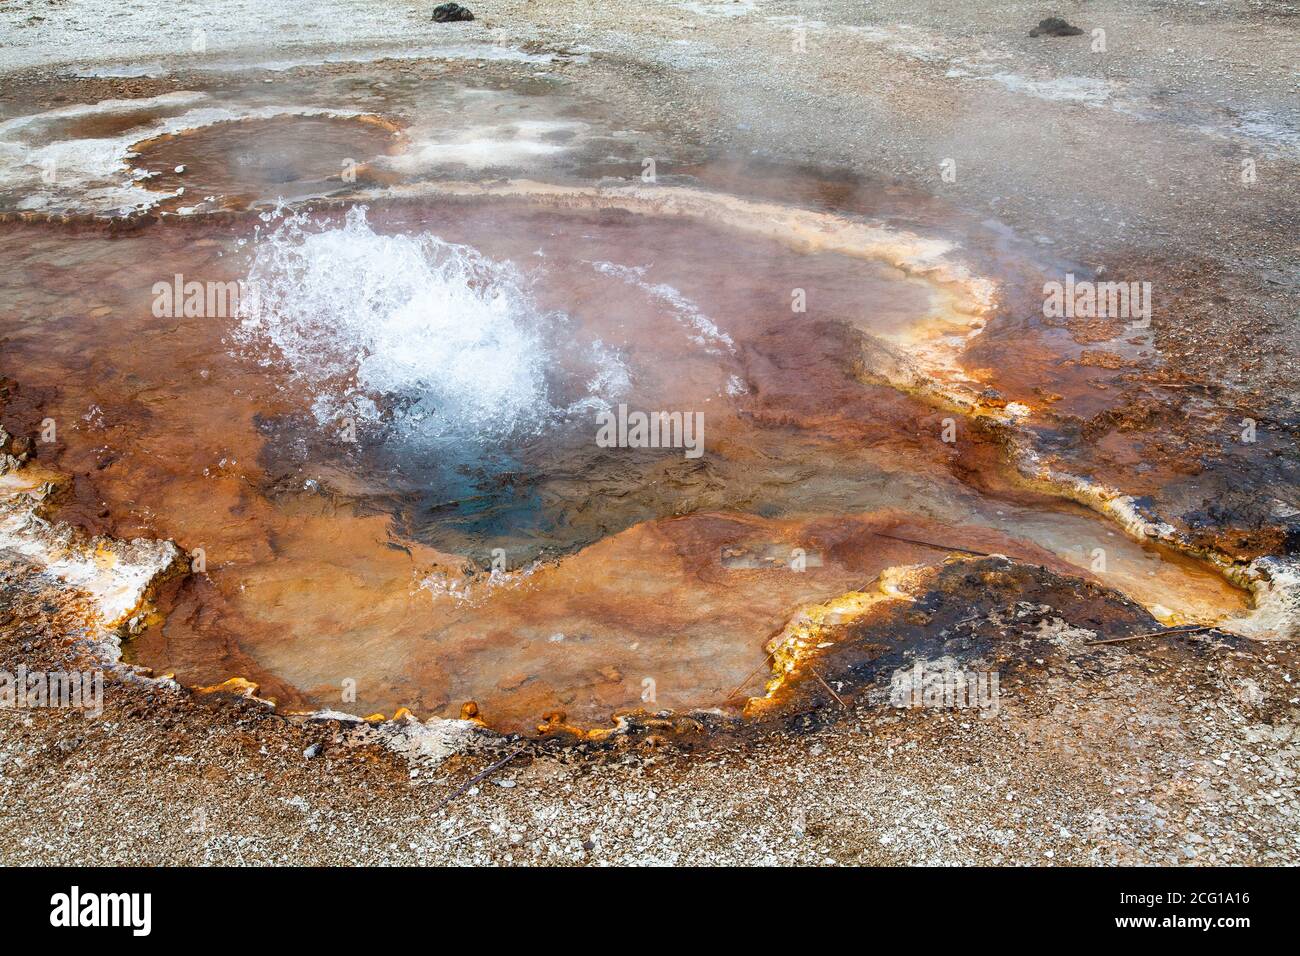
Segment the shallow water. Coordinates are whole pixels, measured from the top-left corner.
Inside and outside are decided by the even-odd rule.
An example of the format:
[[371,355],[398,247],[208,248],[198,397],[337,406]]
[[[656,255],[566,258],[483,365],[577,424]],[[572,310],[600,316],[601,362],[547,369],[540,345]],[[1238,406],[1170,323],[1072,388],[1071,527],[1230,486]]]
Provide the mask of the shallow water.
[[[198,571],[160,596],[161,620],[129,646],[131,659],[200,685],[245,675],[287,706],[454,716],[473,699],[493,726],[529,730],[549,711],[592,726],[622,708],[734,707],[760,691],[765,642],[801,608],[864,586],[888,567],[942,561],[943,553],[896,537],[1011,555],[1100,578],[1169,620],[1213,621],[1244,610],[1244,598],[1203,567],[1129,538],[1084,508],[1018,488],[994,449],[962,425],[956,441],[944,441],[946,412],[887,385],[878,342],[934,357],[965,342],[946,283],[888,257],[859,254],[792,203],[789,216],[756,206],[747,230],[693,214],[473,196],[228,217],[169,218],[132,229],[32,224],[0,226],[0,277],[6,337],[0,372],[19,384],[4,413],[11,431],[34,434],[50,420],[58,435],[38,456],[74,477],[59,515],[96,532],[172,539],[196,558]],[[233,138],[214,125],[142,147],[136,166],[161,173],[146,185],[169,197],[181,180],[226,209],[265,199],[287,182],[298,197],[336,191],[329,172],[353,153],[389,154],[389,177],[411,175],[391,129],[355,120],[255,120]],[[700,447],[604,447],[598,415],[620,408],[701,416]],[[1013,381],[1051,342],[1001,357],[992,373]],[[782,186],[791,198],[828,192],[791,170]],[[68,135],[120,135],[114,123]]]
[[257,201],[293,201],[330,193],[364,173],[365,165],[397,148],[401,138],[396,128],[366,115],[354,118],[286,115],[250,120],[230,120],[157,137],[133,144],[132,167],[147,176],[148,189],[175,194],[160,207],[167,210],[194,209],[199,203],[209,208],[244,208]]

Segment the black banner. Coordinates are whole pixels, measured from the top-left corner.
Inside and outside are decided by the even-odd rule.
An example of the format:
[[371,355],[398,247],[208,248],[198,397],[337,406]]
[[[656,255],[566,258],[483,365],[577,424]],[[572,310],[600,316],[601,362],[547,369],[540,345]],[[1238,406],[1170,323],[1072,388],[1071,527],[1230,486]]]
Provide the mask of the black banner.
[[127,944],[223,937],[225,942],[286,943],[400,942],[421,928],[451,917],[457,926],[490,926],[493,942],[564,925],[609,927],[611,912],[653,934],[646,921],[680,920],[680,907],[688,901],[717,926],[718,938],[744,939],[744,920],[779,905],[791,918],[814,920],[828,936],[869,927],[920,927],[922,937],[959,928],[962,940],[1004,938],[1011,922],[1018,933],[1040,930],[1075,939],[1135,937],[1185,940],[1191,934],[1226,942],[1261,928],[1277,932],[1291,924],[1281,914],[1290,874],[1283,870],[1058,869],[808,870],[690,870],[619,874],[574,870],[296,869],[68,869],[0,870],[0,912],[15,939],[40,936],[112,939]]

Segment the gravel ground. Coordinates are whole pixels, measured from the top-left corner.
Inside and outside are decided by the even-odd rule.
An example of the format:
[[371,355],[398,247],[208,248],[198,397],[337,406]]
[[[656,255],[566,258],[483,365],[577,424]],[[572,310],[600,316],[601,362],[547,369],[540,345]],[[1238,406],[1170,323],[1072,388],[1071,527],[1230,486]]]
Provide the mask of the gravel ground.
[[[0,720],[0,821],[8,835],[0,859],[11,864],[692,864],[1294,864],[1300,856],[1296,778],[1300,755],[1294,647],[1197,636],[1086,648],[1096,633],[1080,625],[1068,582],[1055,594],[1065,612],[1044,603],[981,608],[1004,653],[1043,655],[998,665],[1005,676],[997,710],[900,710],[868,692],[842,706],[830,699],[806,698],[753,725],[666,738],[636,732],[601,743],[530,741],[512,761],[474,785],[460,788],[520,747],[486,734],[436,767],[394,755],[373,731],[322,721],[302,726],[252,702],[221,696],[197,697],[173,687],[109,677],[100,718],[53,710],[5,711]],[[2,569],[0,667],[66,662],[79,604],[19,567]]]
[[[1004,608],[975,608],[1008,635],[1045,628],[1054,647],[1007,685],[998,715],[891,709],[864,691],[842,706],[810,698],[752,727],[655,744],[655,736],[632,734],[599,744],[536,743],[488,779],[439,804],[516,745],[485,736],[436,767],[396,755],[372,732],[326,722],[302,727],[248,701],[195,697],[167,686],[111,678],[101,719],[60,711],[0,711],[0,859],[7,863],[924,864],[1296,863],[1300,857],[1294,645],[1229,642],[1212,635],[1085,648],[1087,626],[1048,601],[1008,627]],[[1284,430],[1296,422],[1297,204],[1296,8],[1284,3],[918,3],[631,3],[477,3],[475,26],[433,27],[427,5],[350,3],[301,15],[300,7],[176,4],[143,18],[115,4],[6,3],[5,117],[69,96],[144,95],[194,86],[183,44],[197,23],[234,59],[435,42],[450,28],[468,42],[538,43],[587,55],[555,69],[569,85],[672,148],[660,168],[728,155],[813,163],[934,195],[1061,258],[1135,279],[1172,279],[1154,324],[1163,363],[1215,388],[1220,412],[1254,409]],[[10,564],[0,591],[0,667],[68,659],[81,630],[78,601]],[[151,78],[73,80],[53,64],[69,49],[101,63],[159,61],[178,73]],[[1027,29],[1047,14],[1060,14],[1087,31],[1078,38],[1029,39]],[[1094,28],[1105,29],[1106,54],[1093,53]],[[955,161],[956,181],[943,181],[944,160]]]

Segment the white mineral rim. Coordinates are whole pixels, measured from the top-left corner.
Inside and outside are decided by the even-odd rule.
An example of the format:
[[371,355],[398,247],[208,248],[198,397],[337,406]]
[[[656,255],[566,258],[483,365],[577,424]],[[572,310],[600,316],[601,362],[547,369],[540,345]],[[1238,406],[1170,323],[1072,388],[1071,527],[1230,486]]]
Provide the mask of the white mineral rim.
[[[171,541],[140,538],[124,541],[103,536],[88,537],[66,523],[45,519],[38,512],[53,492],[59,476],[0,453],[0,552],[15,556],[47,575],[56,586],[89,599],[86,640],[105,665],[129,678],[173,686],[182,686],[169,678],[145,677],[138,669],[121,663],[122,638],[138,631],[150,609],[154,588],[163,578],[181,569],[184,553]],[[350,743],[380,743],[412,764],[430,767],[484,739],[498,736],[473,721],[432,717],[422,721],[410,715],[372,724],[352,714],[323,710],[287,716],[299,722],[329,720],[351,725]],[[273,709],[275,703],[257,696],[255,684],[236,681],[247,697]],[[0,427],[0,445],[9,437]]]
[[110,664],[120,661],[120,632],[134,630],[146,608],[154,584],[172,569],[182,554],[173,542],[139,538],[127,542],[102,536],[90,538],[62,522],[52,522],[39,515],[41,506],[51,493],[55,478],[32,468],[22,468],[18,459],[5,455],[0,463],[0,549],[18,556],[69,589],[83,593],[89,598],[96,631],[91,636]]

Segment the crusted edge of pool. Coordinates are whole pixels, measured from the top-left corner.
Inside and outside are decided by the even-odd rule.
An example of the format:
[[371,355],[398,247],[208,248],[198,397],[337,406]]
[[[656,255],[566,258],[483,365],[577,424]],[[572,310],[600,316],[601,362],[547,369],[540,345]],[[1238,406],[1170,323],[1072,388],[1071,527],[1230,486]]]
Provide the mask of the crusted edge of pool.
[[[1031,410],[1021,404],[987,400],[957,362],[971,339],[982,333],[996,303],[997,284],[952,257],[957,244],[875,224],[853,217],[682,186],[637,185],[565,186],[526,180],[496,180],[488,182],[429,182],[353,194],[324,201],[324,206],[440,199],[455,201],[520,201],[574,210],[616,208],[640,215],[689,218],[742,231],[792,246],[884,262],[933,286],[939,298],[926,319],[944,315],[965,334],[940,336],[938,342],[886,340],[868,335],[877,351],[876,375],[889,386],[964,415],[998,439],[1025,485],[1080,503],[1115,523],[1133,540],[1155,541],[1207,564],[1230,583],[1252,594],[1252,608],[1247,615],[1215,624],[1216,629],[1254,639],[1300,639],[1300,559],[1264,555],[1247,563],[1195,546],[1166,521],[1144,516],[1133,496],[1056,468],[1038,453],[1026,424]],[[144,611],[155,585],[171,573],[185,574],[181,552],[171,541],[84,539],[66,524],[48,521],[37,513],[48,483],[61,477],[51,472],[33,485],[33,475],[12,478],[24,463],[6,455],[0,469],[13,490],[0,486],[0,549],[13,550],[44,567],[71,587],[98,586],[106,595],[100,609],[99,638],[111,664],[148,680],[177,682],[121,661],[121,639],[143,626]],[[296,721],[332,720],[375,731],[385,746],[410,758],[437,762],[463,749],[477,732],[509,737],[489,728],[473,710],[460,720],[432,716],[423,721],[402,707],[390,719],[381,714],[364,717],[327,710],[277,712]],[[800,627],[823,628],[813,620],[820,611],[864,604],[852,617],[884,600],[903,599],[906,595],[879,582],[878,592],[849,592],[822,604],[798,607],[768,650],[775,663],[763,695],[749,696],[745,714],[756,713],[797,672],[808,655],[798,651]],[[556,722],[538,728],[596,741],[623,732],[635,721],[689,719],[692,712],[667,716],[639,712],[613,713],[610,726],[584,728]],[[258,686],[237,675],[216,686],[188,688],[196,694],[227,693],[276,709],[274,702],[258,696]],[[106,553],[129,559],[105,574],[95,560]],[[135,581],[139,598],[124,612],[121,606]],[[150,555],[157,562],[165,552],[169,561],[148,575]],[[125,588],[115,604],[106,597],[116,588]]]
[[[189,573],[181,549],[171,540],[137,538],[127,541],[106,536],[89,536],[65,522],[54,520],[41,513],[56,496],[66,476],[11,454],[0,452],[0,552],[15,556],[45,576],[54,586],[84,595],[83,643],[104,666],[128,680],[159,684],[198,695],[218,693],[249,699],[298,723],[332,721],[353,727],[355,743],[378,743],[412,763],[430,766],[471,748],[481,735],[500,736],[479,721],[446,719],[432,716],[422,721],[408,712],[380,721],[325,709],[302,713],[280,710],[273,701],[257,696],[258,686],[238,676],[211,687],[184,686],[170,675],[155,676],[151,670],[122,660],[122,643],[141,631],[155,611],[152,601],[159,585],[169,578]],[[11,436],[0,426],[0,449]]]

